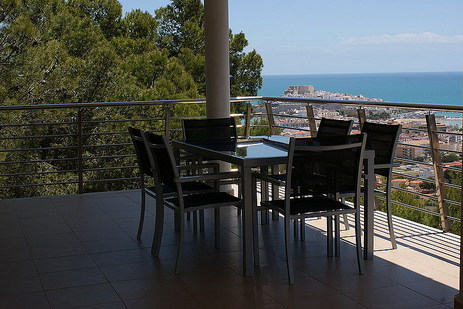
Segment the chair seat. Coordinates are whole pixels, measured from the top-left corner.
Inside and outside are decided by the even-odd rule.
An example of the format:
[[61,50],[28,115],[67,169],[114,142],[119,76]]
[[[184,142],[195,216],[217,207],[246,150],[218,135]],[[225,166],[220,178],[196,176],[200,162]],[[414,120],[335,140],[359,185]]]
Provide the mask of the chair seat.
[[[323,196],[310,196],[312,197],[307,197],[290,199],[290,215],[299,215],[307,213],[333,212],[338,211],[347,211],[344,213],[352,212],[356,212],[355,208],[350,207],[339,201]],[[261,205],[267,207],[274,209],[280,212],[284,212],[285,206],[285,200],[273,200],[271,201],[267,201],[261,202]]]
[[[227,193],[223,192],[209,192],[205,193],[201,193],[188,195],[183,197],[184,205],[185,210],[190,211],[197,209],[205,208],[218,207],[229,205],[235,205],[241,202],[241,199]],[[168,203],[179,207],[179,203],[177,198],[170,198],[165,200]]]

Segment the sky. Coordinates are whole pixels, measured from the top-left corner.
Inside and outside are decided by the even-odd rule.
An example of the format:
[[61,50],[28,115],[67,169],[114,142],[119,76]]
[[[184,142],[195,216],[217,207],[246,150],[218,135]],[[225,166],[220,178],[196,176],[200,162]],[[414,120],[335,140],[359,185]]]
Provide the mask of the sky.
[[[255,49],[262,57],[264,62],[263,75],[296,74],[373,73],[463,71],[463,0],[283,0],[229,0],[229,25],[234,33],[244,32],[249,42],[247,51]],[[119,0],[125,12],[138,8],[153,14],[155,9],[169,4],[170,0]]]

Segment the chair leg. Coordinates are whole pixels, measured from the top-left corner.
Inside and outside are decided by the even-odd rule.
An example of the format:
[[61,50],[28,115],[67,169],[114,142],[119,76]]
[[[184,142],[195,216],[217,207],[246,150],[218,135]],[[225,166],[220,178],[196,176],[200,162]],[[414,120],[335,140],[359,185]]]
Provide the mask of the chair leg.
[[291,250],[290,243],[290,219],[285,216],[285,247],[286,255],[287,269],[289,284],[292,285],[294,284],[294,279],[293,266]]
[[[349,230],[350,228],[349,224],[348,223],[348,219],[347,214],[344,214],[343,217],[343,221],[345,229],[345,230]],[[345,198],[341,198],[341,202],[344,203],[345,203]]]
[[137,240],[139,240],[141,239],[141,235],[144,223],[145,211],[146,196],[144,190],[144,188],[142,188],[141,191],[141,201],[140,216],[137,234]]
[[396,249],[397,247],[393,225],[392,219],[391,198],[391,172],[389,172],[389,176],[387,177],[386,194],[386,210],[387,214],[388,224],[390,239],[393,249]]
[[180,261],[181,257],[183,253],[184,233],[184,214],[182,213],[180,213],[179,220],[179,240],[177,254],[175,266],[175,274],[178,274]]
[[360,215],[357,211],[357,213],[355,213],[355,227],[356,247],[357,259],[359,274],[362,275],[363,273],[363,264],[362,253],[361,234],[360,219]]
[[204,232],[205,228],[204,215],[205,217],[204,210],[199,210],[199,215],[200,231],[203,232]]
[[197,211],[193,211],[192,218],[193,216],[193,231],[196,232],[197,232],[198,229],[197,224],[198,226],[197,222],[198,220]]
[[333,220],[332,216],[327,216],[327,254],[329,257],[333,256]]
[[152,256],[159,256],[159,254],[162,238],[163,233],[164,217],[164,211],[163,198],[158,195],[157,194],[156,201],[156,210],[155,227],[152,245],[151,252]]
[[306,219],[302,218],[300,220],[300,237],[301,241],[305,241],[305,220]]
[[340,220],[339,215],[335,215],[334,218],[335,223],[334,230],[335,234],[334,238],[335,244],[335,256],[338,257],[340,256],[340,247],[341,243],[340,236]]
[[[254,258],[254,265],[259,267],[260,263],[260,258],[258,226],[258,218],[257,197],[257,190],[255,190],[255,194],[252,194],[252,201],[253,213],[252,211],[253,218],[252,216],[253,222],[253,238]],[[257,189],[257,183],[256,179],[252,176],[252,188]]]
[[298,227],[299,219],[294,219],[293,222],[293,228],[294,238],[297,239],[298,237],[298,233],[299,229]]
[[214,216],[215,234],[215,246],[218,250],[220,247],[220,228],[221,230],[220,223],[220,209],[221,208],[218,207],[214,208]]

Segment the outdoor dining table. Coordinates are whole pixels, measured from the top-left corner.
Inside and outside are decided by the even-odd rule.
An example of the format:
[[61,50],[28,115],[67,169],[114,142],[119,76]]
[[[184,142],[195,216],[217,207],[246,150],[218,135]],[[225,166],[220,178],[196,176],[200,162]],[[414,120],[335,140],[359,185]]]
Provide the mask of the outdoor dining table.
[[[287,146],[290,138],[282,136],[267,136],[265,137],[252,137],[245,139],[239,140],[235,143],[207,143],[199,141],[195,142],[173,141],[173,146],[194,154],[216,160],[227,162],[238,166],[241,174],[242,193],[243,205],[243,276],[254,276],[254,257],[253,250],[258,250],[258,248],[253,248],[253,214],[252,195],[256,193],[252,187],[251,182],[251,174],[252,168],[264,166],[271,166],[287,163]],[[373,167],[374,155],[374,151],[368,149],[365,153],[365,158],[364,167],[365,175],[364,236],[364,259],[373,259],[373,239],[374,191],[374,171]]]

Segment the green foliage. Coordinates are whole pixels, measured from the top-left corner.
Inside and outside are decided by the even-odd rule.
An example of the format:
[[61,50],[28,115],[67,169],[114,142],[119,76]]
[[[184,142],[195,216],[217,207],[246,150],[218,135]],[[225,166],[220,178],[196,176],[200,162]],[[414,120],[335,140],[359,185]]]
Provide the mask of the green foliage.
[[[195,98],[205,97],[204,12],[201,0],[175,0],[152,15],[139,9],[122,16],[122,5],[116,0],[1,0],[0,21],[0,105],[13,105],[52,104],[110,101],[142,101]],[[60,109],[51,111],[14,111],[0,114],[0,124],[32,124],[28,126],[0,126],[1,137],[13,137],[0,140],[0,149],[31,149],[30,151],[0,152],[0,159],[4,163],[0,167],[0,185],[5,183],[15,186],[8,190],[0,189],[0,198],[34,196],[77,192],[78,146],[77,110]],[[160,106],[144,106],[133,108],[88,108],[82,110],[82,145],[90,145],[83,150],[85,192],[134,188],[134,181],[98,182],[101,178],[114,179],[137,177],[134,168],[100,170],[106,168],[134,165],[133,158],[125,156],[132,151],[125,128],[130,125],[160,132],[164,130],[165,109]],[[262,58],[254,51],[247,53],[242,50],[249,44],[242,33],[233,35],[230,31],[232,84],[232,95],[253,95],[261,85]],[[173,107],[170,112],[173,117],[205,115],[204,105],[190,104]],[[40,183],[75,182],[69,185],[40,185]],[[180,121],[174,121],[173,127],[180,128]],[[144,123],[134,119],[151,119]],[[234,110],[242,110],[242,105]]]
[[457,161],[461,160],[460,156],[458,154],[454,153],[445,153],[445,152],[441,154],[442,162],[444,163],[448,163]]

